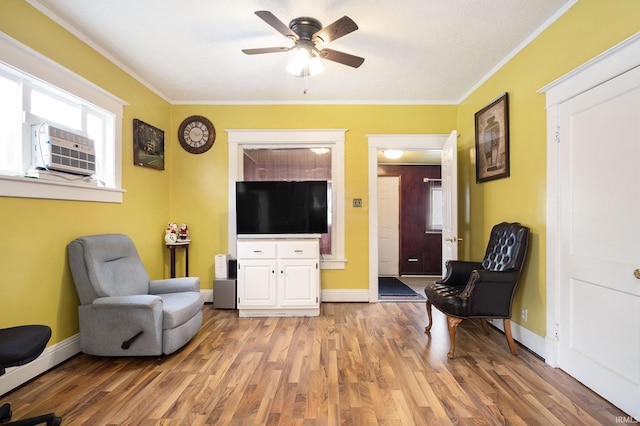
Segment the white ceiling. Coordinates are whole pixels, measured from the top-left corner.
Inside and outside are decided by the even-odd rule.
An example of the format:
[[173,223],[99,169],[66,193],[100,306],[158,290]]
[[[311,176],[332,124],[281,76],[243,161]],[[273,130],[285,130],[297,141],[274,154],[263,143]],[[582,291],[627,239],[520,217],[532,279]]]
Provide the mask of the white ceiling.
[[[361,103],[378,104],[457,103],[534,36],[577,0],[377,0],[244,0],[231,2],[214,0],[26,0],[116,63],[171,103]],[[248,56],[241,49],[293,45],[290,41],[253,13],[258,10],[269,10],[287,25],[291,19],[301,16],[313,16],[326,26],[345,15],[357,22],[358,30],[330,43],[327,47],[365,58],[365,62],[357,69],[324,60],[325,69],[322,74],[306,79],[289,75],[285,68],[294,52],[287,52]]]

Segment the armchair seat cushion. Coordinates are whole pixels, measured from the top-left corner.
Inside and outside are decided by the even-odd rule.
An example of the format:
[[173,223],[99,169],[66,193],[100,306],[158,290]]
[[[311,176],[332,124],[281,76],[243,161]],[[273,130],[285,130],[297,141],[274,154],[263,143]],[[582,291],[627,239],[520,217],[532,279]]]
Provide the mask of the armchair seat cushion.
[[462,318],[468,316],[467,302],[466,304],[467,299],[461,298],[459,296],[464,290],[466,286],[459,286],[443,284],[438,282],[436,282],[425,287],[425,294],[428,300],[442,312],[448,315]]
[[185,292],[181,293],[172,293],[162,294],[163,312],[163,321],[162,326],[163,330],[172,329],[183,324],[200,312],[204,303],[204,298],[200,293],[194,292]]

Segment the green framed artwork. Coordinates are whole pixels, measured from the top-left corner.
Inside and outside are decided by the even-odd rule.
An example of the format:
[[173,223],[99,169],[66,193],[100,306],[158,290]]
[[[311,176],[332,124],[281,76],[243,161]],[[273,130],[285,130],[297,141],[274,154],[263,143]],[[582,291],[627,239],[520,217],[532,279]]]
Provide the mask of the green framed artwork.
[[133,119],[133,133],[134,165],[160,170],[164,170],[165,166],[164,161],[164,131],[146,123],[138,119]]

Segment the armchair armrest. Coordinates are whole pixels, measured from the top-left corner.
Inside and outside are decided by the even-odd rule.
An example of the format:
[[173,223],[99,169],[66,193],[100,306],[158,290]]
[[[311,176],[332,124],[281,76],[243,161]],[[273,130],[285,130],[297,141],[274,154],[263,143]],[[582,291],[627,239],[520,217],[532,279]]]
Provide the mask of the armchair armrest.
[[175,293],[191,291],[198,292],[200,291],[200,277],[182,277],[180,278],[175,278],[156,280],[151,280],[149,286],[149,294],[156,294]]
[[162,299],[160,296],[150,295],[131,295],[129,296],[122,296],[102,297],[94,300],[91,306],[95,309],[110,308],[153,308],[155,304],[162,303]]
[[91,304],[82,305],[78,308],[80,320],[80,344],[82,352],[102,356],[132,356],[153,354],[158,355],[162,353],[163,300],[159,295],[142,295],[112,296],[95,299]]
[[454,285],[461,286],[466,285],[473,270],[482,269],[481,262],[464,261],[456,260],[450,260],[446,262],[446,273],[442,280],[436,281],[437,284]]
[[478,282],[484,282],[507,283],[514,283],[517,281],[519,273],[518,271],[509,271],[511,270],[501,271],[478,270]]
[[460,293],[459,297],[467,299],[467,305],[470,311],[468,316],[487,317],[497,317],[510,318],[512,301],[519,275],[518,271],[499,271],[476,270],[473,271],[465,289]]

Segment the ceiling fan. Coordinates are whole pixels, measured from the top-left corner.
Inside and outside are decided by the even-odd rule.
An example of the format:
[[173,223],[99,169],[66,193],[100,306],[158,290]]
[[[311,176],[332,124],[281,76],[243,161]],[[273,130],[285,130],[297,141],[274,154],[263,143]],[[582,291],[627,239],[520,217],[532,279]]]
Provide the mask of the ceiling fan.
[[364,58],[331,49],[319,47],[318,46],[329,43],[358,29],[357,25],[349,16],[344,16],[331,24],[325,27],[317,19],[309,17],[299,17],[291,20],[288,26],[269,11],[256,11],[255,14],[279,32],[296,43],[291,47],[274,47],[247,49],[241,50],[248,55],[282,52],[296,50],[296,55],[288,68],[294,75],[301,76],[315,75],[323,69],[320,58],[357,68],[364,62]]

